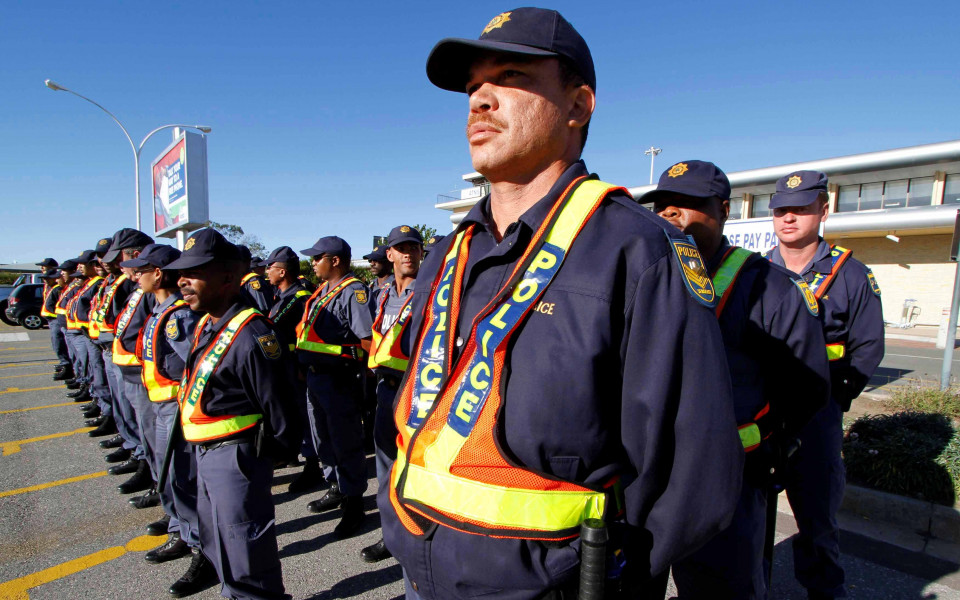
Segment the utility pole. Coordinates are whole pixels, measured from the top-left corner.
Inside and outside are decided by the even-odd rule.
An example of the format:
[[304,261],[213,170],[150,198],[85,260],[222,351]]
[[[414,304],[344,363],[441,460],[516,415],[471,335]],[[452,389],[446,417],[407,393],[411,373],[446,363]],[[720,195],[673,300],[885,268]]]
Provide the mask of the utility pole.
[[645,155],[649,155],[651,157],[650,172],[650,176],[649,183],[652,184],[654,175],[654,162],[655,156],[661,153],[663,149],[652,146],[644,152]]

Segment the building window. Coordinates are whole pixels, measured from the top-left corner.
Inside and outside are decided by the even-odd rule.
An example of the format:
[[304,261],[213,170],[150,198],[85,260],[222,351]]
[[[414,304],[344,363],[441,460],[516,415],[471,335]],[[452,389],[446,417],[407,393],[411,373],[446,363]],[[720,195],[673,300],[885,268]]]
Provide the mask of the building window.
[[960,175],[947,175],[944,188],[943,204],[960,204]]
[[858,210],[860,185],[850,185],[848,186],[840,186],[837,205],[837,212],[849,212]]
[[771,196],[770,194],[759,194],[754,196],[751,205],[751,217],[755,218],[760,217],[768,217],[771,213],[769,207]]
[[908,202],[908,206],[927,206],[932,204],[932,198],[934,177],[927,177],[925,178],[915,178],[910,180]]
[[730,197],[730,208],[729,219],[732,220],[739,219],[743,218],[743,196]]
[[907,197],[909,180],[885,181],[883,193],[883,208],[898,208],[907,206]]
[[882,208],[897,208],[928,205],[932,204],[933,177],[925,177],[906,180],[899,180],[851,185],[840,187],[837,208],[837,212],[848,212],[870,210]]
[[867,210],[880,209],[882,206],[883,182],[863,184],[860,186],[859,211]]

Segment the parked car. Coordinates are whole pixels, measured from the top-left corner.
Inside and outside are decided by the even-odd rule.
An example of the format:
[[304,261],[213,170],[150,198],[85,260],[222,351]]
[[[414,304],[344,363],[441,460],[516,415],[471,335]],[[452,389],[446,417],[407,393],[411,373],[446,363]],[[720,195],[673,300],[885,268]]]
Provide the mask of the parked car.
[[28,283],[43,284],[38,273],[26,273],[19,275],[12,285],[8,284],[0,284],[0,320],[9,325],[15,326],[20,324],[14,320],[12,320],[5,314],[8,307],[8,299],[13,290],[22,284]]
[[28,283],[17,286],[8,297],[5,312],[6,319],[31,330],[36,330],[46,326],[46,320],[40,316],[43,299],[43,284]]

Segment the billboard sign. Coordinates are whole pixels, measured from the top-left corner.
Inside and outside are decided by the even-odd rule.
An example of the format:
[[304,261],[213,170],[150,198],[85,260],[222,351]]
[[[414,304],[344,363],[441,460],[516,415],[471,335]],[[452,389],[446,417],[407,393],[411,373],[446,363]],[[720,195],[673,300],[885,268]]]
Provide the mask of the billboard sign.
[[762,253],[777,245],[778,241],[773,229],[772,218],[756,218],[744,220],[729,221],[724,224],[723,233],[731,245],[738,246],[756,252]]
[[189,231],[203,227],[209,218],[207,172],[206,136],[184,131],[153,161],[151,169],[152,191],[154,211],[154,228],[158,236],[175,237],[177,230]]

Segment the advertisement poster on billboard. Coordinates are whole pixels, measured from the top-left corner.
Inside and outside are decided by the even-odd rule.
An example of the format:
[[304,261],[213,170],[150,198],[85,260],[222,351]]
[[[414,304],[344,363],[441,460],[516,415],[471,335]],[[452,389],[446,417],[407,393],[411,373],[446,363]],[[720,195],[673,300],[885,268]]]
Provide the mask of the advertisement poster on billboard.
[[152,162],[151,175],[155,225],[155,231],[158,236],[175,237],[177,231],[189,231],[201,228],[208,219],[208,196],[206,142],[205,136],[184,131]]
[[[772,218],[755,218],[751,219],[730,221],[725,223],[723,233],[731,245],[741,247],[756,252],[763,253],[779,244],[774,230]],[[822,238],[824,230],[824,226],[821,222],[819,233]]]

